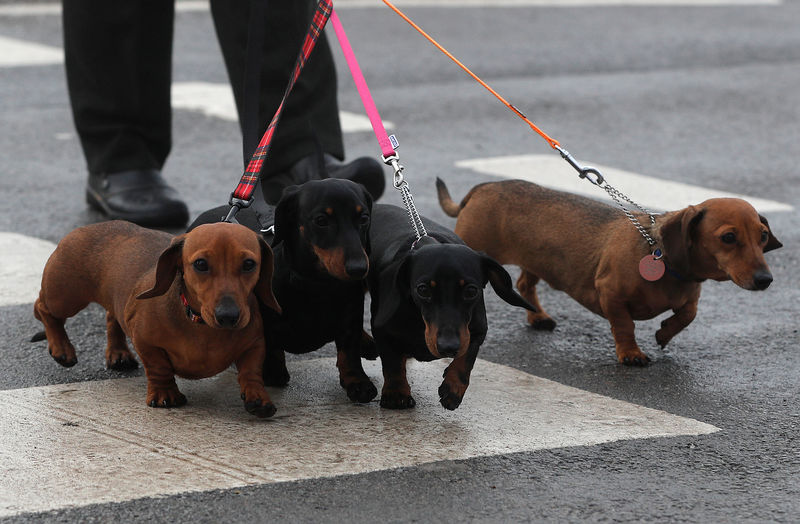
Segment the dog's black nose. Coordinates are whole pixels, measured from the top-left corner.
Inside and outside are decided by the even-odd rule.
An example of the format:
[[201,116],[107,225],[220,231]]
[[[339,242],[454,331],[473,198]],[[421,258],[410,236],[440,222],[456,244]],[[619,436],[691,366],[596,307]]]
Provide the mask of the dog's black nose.
[[452,357],[456,355],[460,346],[460,339],[456,333],[441,333],[441,331],[437,337],[437,349],[440,355],[444,357]]
[[237,325],[240,315],[240,311],[233,297],[225,296],[220,301],[215,308],[214,312],[217,323],[224,328],[231,328]]
[[348,260],[345,264],[345,269],[346,273],[350,278],[355,279],[363,279],[366,275],[368,271],[368,263],[366,258],[360,258],[356,259]]
[[754,275],[754,283],[757,290],[763,290],[767,288],[773,282],[773,278],[770,272],[765,270],[758,270]]

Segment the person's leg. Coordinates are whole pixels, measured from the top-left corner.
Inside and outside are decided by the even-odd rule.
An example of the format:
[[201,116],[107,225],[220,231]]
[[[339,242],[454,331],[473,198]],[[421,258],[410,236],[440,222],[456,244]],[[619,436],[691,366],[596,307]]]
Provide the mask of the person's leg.
[[[344,154],[338,111],[336,73],[335,64],[324,33],[319,39],[288,99],[274,137],[262,174],[262,186],[268,201],[277,201],[283,186],[329,175],[353,179],[365,184],[376,199],[382,193],[385,182],[381,165],[372,159],[359,159],[349,164],[340,164]],[[264,47],[261,57],[260,91],[258,101],[258,121],[256,143],[272,118],[283,96],[316,7],[316,2],[309,0],[266,0]],[[236,101],[243,132],[250,133],[246,123],[255,117],[244,112],[252,93],[246,92],[245,83],[247,61],[248,26],[252,5],[260,0],[233,2],[226,0],[211,0],[212,14]]]
[[183,225],[188,218],[188,211],[175,192],[164,183],[160,173],[171,147],[171,120],[170,97],[172,41],[174,16],[174,2],[163,0],[118,0],[110,3],[91,0],[63,0],[63,17],[67,82],[74,119],[90,174],[86,200],[112,218],[122,218],[148,225]]

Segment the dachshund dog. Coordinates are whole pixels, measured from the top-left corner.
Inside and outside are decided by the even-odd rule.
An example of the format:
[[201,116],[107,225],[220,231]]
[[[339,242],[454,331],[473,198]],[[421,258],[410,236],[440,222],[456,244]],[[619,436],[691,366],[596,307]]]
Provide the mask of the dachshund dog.
[[438,390],[442,406],[451,411],[460,405],[468,386],[471,372],[480,347],[487,333],[487,322],[482,288],[489,282],[499,297],[510,304],[535,311],[534,307],[513,291],[511,278],[504,268],[491,258],[468,248],[452,231],[424,218],[428,235],[416,242],[408,224],[406,211],[396,206],[376,205],[373,211],[373,223],[370,234],[372,250],[371,259],[372,268],[368,277],[371,300],[372,331],[381,360],[384,379],[380,406],[391,409],[407,409],[415,405],[406,376],[406,361],[410,356],[423,362],[446,357],[454,358],[443,374],[444,380]]
[[653,227],[645,214],[637,216],[663,254],[664,275],[654,281],[645,280],[639,270],[640,261],[655,251],[620,210],[596,201],[517,180],[481,184],[473,188],[458,205],[452,200],[444,183],[437,178],[439,203],[449,216],[458,217],[455,230],[472,248],[482,250],[503,264],[515,264],[523,270],[516,285],[521,294],[540,311],[528,313],[528,322],[536,329],[553,330],[556,322],[541,309],[535,288],[540,279],[566,293],[586,308],[608,320],[614,337],[618,362],[629,365],[646,365],[650,360],[637,345],[634,335],[634,320],[650,319],[668,310],[675,313],[663,321],[656,335],[656,342],[663,347],[695,318],[702,281],[709,279],[720,281],[730,280],[747,290],[765,290],[773,280],[763,253],[783,246],[772,233],[767,220],[745,201],[733,198],[715,198],[687,208],[657,216]]
[[34,314],[44,325],[51,355],[61,366],[70,367],[77,363],[75,350],[64,329],[65,320],[95,301],[106,309],[107,340],[106,365],[113,369],[130,369],[138,365],[127,345],[126,336],[130,338],[143,364],[147,378],[147,404],[153,407],[171,407],[186,404],[186,398],[178,389],[174,376],[196,379],[214,376],[235,362],[244,405],[247,411],[260,417],[269,417],[276,411],[264,386],[261,372],[265,349],[261,316],[256,296],[272,310],[281,311],[271,289],[273,258],[270,247],[249,229],[238,225],[225,223],[204,226],[177,237],[122,221],[112,221],[81,227],[64,236],[44,268],[40,294],[34,305]]
[[[290,378],[286,367],[284,351],[295,354],[311,352],[332,341],[336,344],[340,383],[352,401],[366,403],[377,397],[377,390],[363,370],[360,357],[374,358],[374,343],[363,331],[365,280],[369,267],[369,236],[372,202],[371,196],[361,185],[345,179],[328,178],[286,188],[276,207],[261,204],[260,209],[245,208],[237,213],[236,218],[241,224],[262,233],[272,244],[275,257],[273,284],[276,296],[282,307],[282,314],[263,311],[267,342],[267,356],[264,363],[264,380],[267,385],[285,386]],[[227,206],[204,212],[192,225],[219,220],[228,210]],[[274,234],[263,226],[274,223]]]

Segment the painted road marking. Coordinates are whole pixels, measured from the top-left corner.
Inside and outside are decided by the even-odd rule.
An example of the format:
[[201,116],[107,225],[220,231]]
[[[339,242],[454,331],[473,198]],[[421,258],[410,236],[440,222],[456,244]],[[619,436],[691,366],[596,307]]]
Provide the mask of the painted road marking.
[[[238,122],[238,118],[234,98],[231,88],[228,84],[204,82],[175,82],[172,87],[172,108],[197,111],[208,116],[214,117],[233,122]],[[343,133],[373,131],[368,118],[364,115],[340,110],[340,122]],[[393,126],[392,122],[384,121],[384,125],[390,130]]]
[[31,42],[0,36],[0,67],[9,67],[59,64],[63,62],[63,51],[59,48]]
[[[391,2],[400,8],[409,7],[456,8],[547,7],[612,6],[714,6],[737,5],[780,5],[782,0],[395,0]],[[12,17],[29,16],[61,15],[61,5],[57,3],[43,3],[41,4],[8,4],[0,6],[0,16]],[[380,0],[336,0],[336,9],[357,8],[387,8]],[[187,0],[176,2],[176,12],[187,12],[208,11],[208,1]]]
[[3,254],[0,258],[0,306],[27,304],[32,304],[38,296],[44,267],[47,260],[56,246],[51,242],[19,234],[6,232],[0,232],[0,250]]
[[[793,211],[792,205],[775,201],[727,192],[643,175],[606,166],[584,162],[599,170],[611,185],[622,191],[634,201],[652,210],[675,210],[716,197],[735,197],[749,201],[760,213]],[[551,155],[523,155],[473,159],[456,162],[456,166],[473,170],[480,173],[511,179],[522,179],[555,189],[599,199],[611,200],[606,192],[577,176],[576,171],[557,154]]]
[[[440,408],[436,391],[446,362],[410,363],[409,374],[418,404],[415,409],[401,412],[380,409],[375,401],[367,405],[352,404],[339,386],[334,358],[289,362],[292,381],[287,389],[269,391],[279,411],[273,419],[260,420],[244,412],[233,370],[203,381],[178,381],[190,404],[180,409],[157,409],[145,407],[145,378],[135,378],[75,383],[0,392],[0,517],[19,514],[154,496],[377,471],[439,461],[605,443],[621,440],[710,434],[720,430],[712,425],[565,386],[506,366],[478,360],[464,403],[453,413]],[[380,364],[367,362],[366,371],[380,388]],[[56,365],[43,355],[41,365]]]

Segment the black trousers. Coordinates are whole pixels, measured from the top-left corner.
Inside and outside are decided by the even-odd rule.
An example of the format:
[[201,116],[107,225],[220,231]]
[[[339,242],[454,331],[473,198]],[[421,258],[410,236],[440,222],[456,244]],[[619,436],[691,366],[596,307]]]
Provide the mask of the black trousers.
[[[105,173],[133,169],[162,168],[171,148],[171,114],[170,97],[173,29],[175,12],[174,2],[169,0],[63,0],[63,14],[67,83],[75,123],[90,173]],[[277,129],[263,173],[267,176],[284,170],[301,158],[315,152],[318,146],[340,159],[344,156],[336,96],[336,71],[327,39],[322,35],[291,93]],[[314,0],[266,0],[266,10],[258,101],[257,142],[280,102],[316,6]],[[210,0],[217,35],[236,101],[240,124],[252,121],[254,116],[243,114],[246,103],[245,81],[249,18],[256,0]]]

